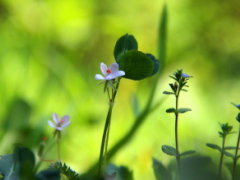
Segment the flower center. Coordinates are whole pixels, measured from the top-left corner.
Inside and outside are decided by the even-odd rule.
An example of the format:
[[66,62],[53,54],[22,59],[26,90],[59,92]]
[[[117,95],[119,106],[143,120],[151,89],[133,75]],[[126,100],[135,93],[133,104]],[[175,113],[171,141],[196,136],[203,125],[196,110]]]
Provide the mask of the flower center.
[[60,123],[63,124],[63,120],[61,120]]
[[108,69],[105,71],[109,74],[112,72],[110,71],[112,70]]

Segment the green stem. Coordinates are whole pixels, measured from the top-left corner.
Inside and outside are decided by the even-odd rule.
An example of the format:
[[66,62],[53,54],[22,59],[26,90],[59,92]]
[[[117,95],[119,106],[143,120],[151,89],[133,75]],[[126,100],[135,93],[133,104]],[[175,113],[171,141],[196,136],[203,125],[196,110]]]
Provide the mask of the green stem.
[[60,163],[60,147],[59,143],[60,139],[57,139],[57,143],[58,155],[58,160]]
[[237,143],[235,156],[234,161],[233,167],[232,180],[235,180],[235,171],[237,162],[237,158],[238,152],[240,141],[240,125],[239,128],[239,132],[238,139]]
[[[221,152],[221,156],[219,168],[219,177],[221,177],[221,172],[222,168],[223,158],[224,154],[222,153]],[[222,146],[222,150],[224,150],[225,146],[225,142],[226,136],[223,136]]]
[[[178,145],[178,113],[175,113],[175,136],[176,150],[176,158],[178,166],[179,174],[180,176],[180,167],[181,169],[180,164],[179,150]],[[179,91],[176,96],[176,110],[178,110],[178,105]]]
[[[98,174],[99,176],[104,175],[105,171],[106,163],[107,151],[109,136],[111,120],[112,110],[114,103],[117,91],[119,86],[120,80],[120,78],[119,77],[116,87],[116,92],[115,90],[112,96],[112,100],[109,96],[109,108],[107,116],[105,123],[105,125],[103,133],[101,146],[100,153],[98,169]],[[107,88],[108,92],[108,96],[109,95],[109,91]]]
[[105,125],[103,133],[101,146],[100,153],[99,162],[98,175],[100,176],[102,175],[101,170],[102,172],[103,159],[104,149],[107,149],[107,147],[105,147],[106,143],[105,143],[108,130],[109,126],[109,124],[111,117],[112,110],[112,106],[109,106],[108,114],[105,122]]

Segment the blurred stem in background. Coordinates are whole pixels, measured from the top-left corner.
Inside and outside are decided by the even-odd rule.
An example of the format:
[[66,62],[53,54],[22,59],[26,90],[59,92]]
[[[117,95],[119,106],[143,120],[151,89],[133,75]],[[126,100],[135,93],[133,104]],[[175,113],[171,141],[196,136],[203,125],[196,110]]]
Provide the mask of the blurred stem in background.
[[232,179],[235,180],[235,175],[236,171],[234,170],[236,170],[236,166],[238,158],[239,158],[238,155],[238,150],[240,142],[240,124],[239,126],[239,132],[237,144],[236,149],[235,156],[234,160],[233,169]]

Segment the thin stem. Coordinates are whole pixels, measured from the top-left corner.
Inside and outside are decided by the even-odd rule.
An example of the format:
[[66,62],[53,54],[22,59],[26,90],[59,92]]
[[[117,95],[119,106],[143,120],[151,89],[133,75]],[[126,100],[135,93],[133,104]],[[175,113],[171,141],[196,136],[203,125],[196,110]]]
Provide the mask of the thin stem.
[[[221,177],[221,172],[222,168],[223,158],[224,155],[221,151],[221,156],[219,168],[219,177]],[[222,150],[224,150],[225,146],[225,144],[226,136],[223,136],[222,146]]]
[[104,164],[103,162],[104,166],[103,164],[103,169],[104,171],[106,167],[107,157],[107,151],[108,143],[110,130],[111,120],[110,118],[109,126],[107,132],[106,143],[105,147],[104,160]]
[[107,92],[109,100],[110,103],[110,98],[109,89],[107,86]]
[[113,107],[109,106],[108,114],[105,122],[105,125],[103,133],[101,147],[100,152],[99,163],[98,174],[100,177],[102,173],[101,173],[103,162],[103,157],[105,146],[106,137],[109,125],[109,121],[111,117],[112,108]]
[[[112,92],[112,100],[110,97],[109,91],[107,87],[107,89],[109,97],[109,108],[107,117],[105,123],[105,125],[103,133],[101,146],[100,153],[99,162],[98,171],[98,175],[101,176],[103,171],[104,174],[105,170],[105,166],[106,162],[107,151],[109,136],[111,118],[112,110],[114,103],[114,102],[119,85],[120,81],[120,79],[119,77],[116,87],[116,91]],[[104,155],[105,153],[105,157]],[[103,165],[103,169],[102,167]]]
[[57,139],[57,143],[58,155],[58,160],[60,163],[60,144],[59,146],[60,139]]
[[[181,170],[180,165],[180,159],[179,155],[178,140],[178,113],[175,113],[175,135],[176,149],[176,158],[178,166],[179,174],[180,176],[180,168]],[[176,110],[178,110],[178,105],[179,91],[176,96]]]
[[237,162],[237,158],[238,152],[240,141],[240,125],[239,127],[239,132],[238,139],[237,143],[235,156],[234,160],[233,169],[232,180],[236,179],[235,178],[235,171]]

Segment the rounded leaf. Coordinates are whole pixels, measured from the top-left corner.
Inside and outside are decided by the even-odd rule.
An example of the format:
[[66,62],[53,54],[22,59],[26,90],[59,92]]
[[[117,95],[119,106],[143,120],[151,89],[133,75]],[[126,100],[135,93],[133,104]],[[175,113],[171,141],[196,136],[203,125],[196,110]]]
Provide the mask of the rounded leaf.
[[135,80],[141,80],[148,77],[152,74],[153,70],[153,64],[152,60],[148,58],[145,54],[139,51],[133,50],[127,52],[121,57],[120,64],[120,70],[122,70],[126,73],[125,74],[124,78]]

